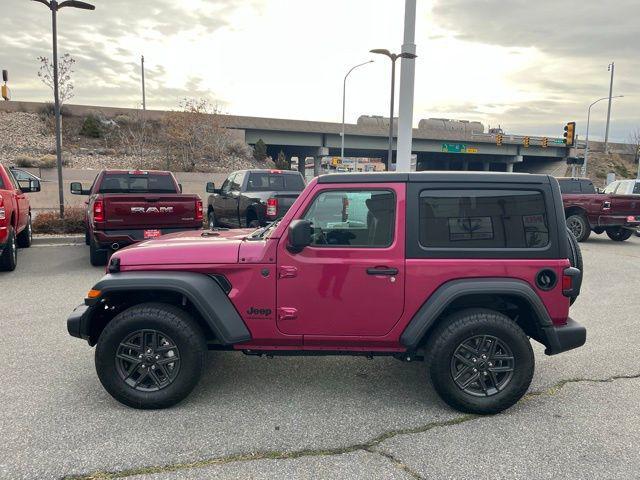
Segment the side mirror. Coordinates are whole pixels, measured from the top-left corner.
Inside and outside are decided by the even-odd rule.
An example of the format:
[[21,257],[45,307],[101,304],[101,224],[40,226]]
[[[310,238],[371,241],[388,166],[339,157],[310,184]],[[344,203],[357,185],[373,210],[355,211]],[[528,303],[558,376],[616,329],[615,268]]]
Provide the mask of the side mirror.
[[220,192],[220,190],[215,188],[215,184],[212,182],[207,182],[206,187],[206,192],[209,193],[219,194]]
[[29,183],[30,183],[29,190],[32,193],[40,192],[41,190],[41,185],[40,180],[35,179],[31,179]]
[[82,186],[83,185],[79,182],[72,182],[70,185],[70,189],[72,194],[77,195],[82,195],[84,194]]
[[294,253],[298,253],[311,244],[311,239],[312,231],[311,222],[307,220],[293,220],[290,224],[288,230],[288,250]]
[[179,183],[178,186],[179,192],[182,193],[183,193],[183,188],[182,184]]

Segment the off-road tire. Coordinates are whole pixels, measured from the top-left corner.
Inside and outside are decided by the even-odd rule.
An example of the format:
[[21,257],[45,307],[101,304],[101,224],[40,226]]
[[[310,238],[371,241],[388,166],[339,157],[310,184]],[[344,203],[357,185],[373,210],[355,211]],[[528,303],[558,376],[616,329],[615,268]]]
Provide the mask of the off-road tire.
[[606,229],[606,234],[611,240],[620,242],[628,240],[632,236],[633,232],[631,229],[629,229],[618,227],[612,227]]
[[[98,376],[103,386],[114,399],[128,406],[139,409],[158,409],[170,407],[182,401],[193,389],[197,384],[205,366],[207,349],[205,337],[200,327],[186,311],[172,305],[160,303],[146,303],[134,306],[120,313],[108,323],[99,338],[95,353],[95,363]],[[179,352],[180,364],[177,375],[170,384],[156,391],[141,391],[127,384],[118,372],[116,365],[116,354],[120,345],[130,334],[147,329],[156,330],[162,332],[174,341]]]
[[31,215],[29,215],[27,224],[23,231],[18,234],[17,239],[17,246],[20,248],[29,248],[32,244],[32,228]]
[[13,271],[17,266],[17,244],[14,230],[12,226],[9,226],[7,240],[4,247],[2,254],[0,257],[0,271]]
[[[448,405],[462,412],[478,414],[495,414],[513,406],[526,392],[530,385],[534,371],[534,356],[530,341],[523,331],[513,320],[493,310],[474,308],[456,312],[444,319],[431,334],[426,345],[426,358],[429,366],[431,382],[439,395]],[[463,390],[455,383],[451,367],[454,354],[461,344],[471,338],[485,335],[496,338],[510,349],[513,355],[513,373],[509,381],[498,391],[488,396],[475,396]]]
[[85,229],[85,243],[88,247],[90,244],[90,236],[89,231]]
[[566,218],[567,228],[568,226],[569,230],[578,242],[582,242],[586,241],[589,237],[591,233],[591,229],[589,223],[587,219],[584,215],[580,214],[573,214]]
[[108,251],[104,249],[100,249],[96,241],[91,237],[89,241],[90,255],[90,262],[92,266],[102,266],[106,265],[108,258]]
[[[584,269],[583,260],[580,247],[576,239],[569,230],[567,236],[568,240],[569,252],[569,257],[570,265],[576,268],[581,271],[584,277]],[[576,296],[570,298],[570,304],[573,305],[577,298]]]

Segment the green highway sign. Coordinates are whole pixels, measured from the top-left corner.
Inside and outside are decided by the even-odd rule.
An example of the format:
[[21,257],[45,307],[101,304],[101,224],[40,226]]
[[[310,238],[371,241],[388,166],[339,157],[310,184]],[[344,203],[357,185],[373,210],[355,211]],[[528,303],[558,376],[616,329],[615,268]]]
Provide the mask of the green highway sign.
[[444,143],[443,142],[441,151],[443,152],[450,153],[466,153],[466,145],[462,144],[456,144]]

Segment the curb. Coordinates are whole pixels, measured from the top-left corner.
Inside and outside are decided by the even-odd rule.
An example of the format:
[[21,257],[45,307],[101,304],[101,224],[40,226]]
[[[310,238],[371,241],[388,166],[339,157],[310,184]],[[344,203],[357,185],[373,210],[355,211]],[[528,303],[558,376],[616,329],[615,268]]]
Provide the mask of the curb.
[[57,245],[85,245],[85,239],[84,235],[67,235],[63,236],[43,235],[34,235],[32,243],[34,246]]

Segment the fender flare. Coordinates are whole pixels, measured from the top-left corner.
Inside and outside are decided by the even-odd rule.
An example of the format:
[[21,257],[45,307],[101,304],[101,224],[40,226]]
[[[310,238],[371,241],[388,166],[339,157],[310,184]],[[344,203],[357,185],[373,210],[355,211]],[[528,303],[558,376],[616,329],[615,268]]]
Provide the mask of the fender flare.
[[467,295],[482,294],[498,294],[516,296],[527,302],[532,308],[536,315],[538,324],[541,329],[552,326],[552,321],[542,301],[529,284],[521,280],[501,278],[479,278],[464,280],[452,280],[441,285],[425,302],[415,314],[403,332],[400,338],[401,343],[409,349],[415,349],[423,338],[445,310],[452,302]]
[[204,321],[222,344],[228,345],[247,341],[251,339],[251,335],[244,322],[218,281],[208,275],[191,272],[166,271],[150,272],[124,272],[105,275],[92,289],[101,291],[100,297],[117,292],[146,291],[151,290],[173,292],[183,295],[191,302],[201,315]]

